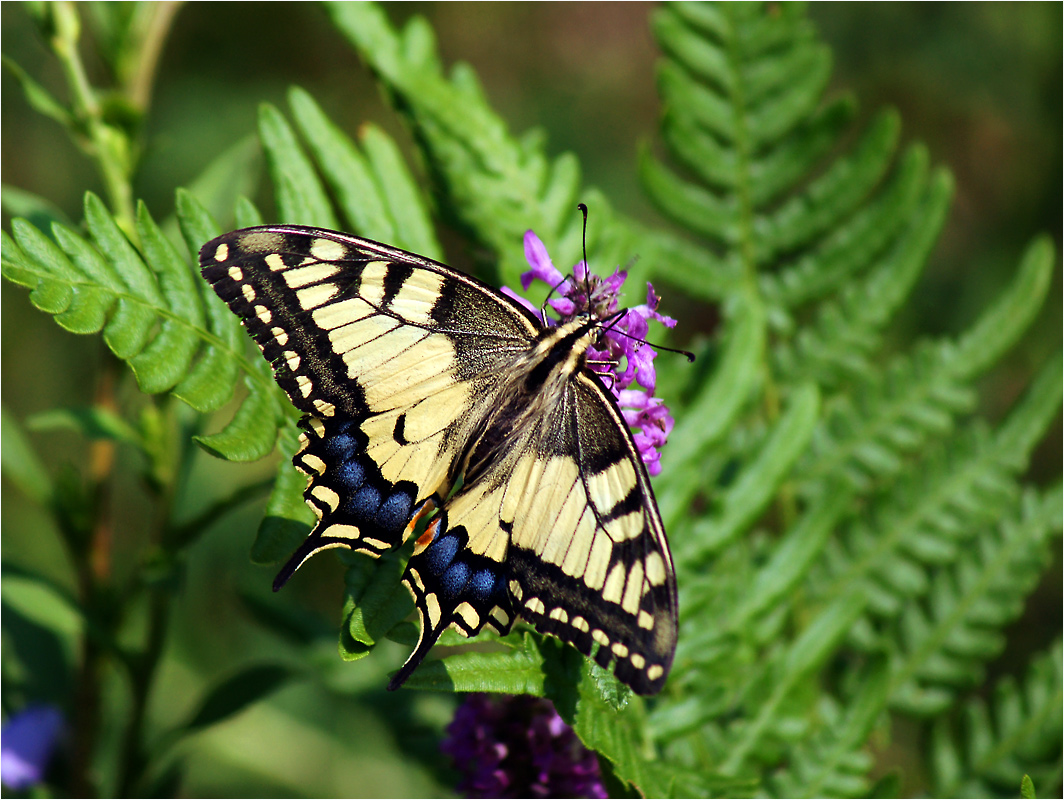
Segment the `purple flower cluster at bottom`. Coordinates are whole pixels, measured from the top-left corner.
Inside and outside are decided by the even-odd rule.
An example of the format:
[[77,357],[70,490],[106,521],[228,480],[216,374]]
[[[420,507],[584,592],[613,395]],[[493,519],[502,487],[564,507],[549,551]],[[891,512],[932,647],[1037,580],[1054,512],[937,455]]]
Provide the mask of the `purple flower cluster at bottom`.
[[442,751],[451,757],[462,776],[457,789],[469,798],[504,798],[519,797],[552,798],[608,798],[603,785],[596,756],[582,745],[574,732],[560,717],[549,700],[525,696],[470,694],[458,708],[441,745]]

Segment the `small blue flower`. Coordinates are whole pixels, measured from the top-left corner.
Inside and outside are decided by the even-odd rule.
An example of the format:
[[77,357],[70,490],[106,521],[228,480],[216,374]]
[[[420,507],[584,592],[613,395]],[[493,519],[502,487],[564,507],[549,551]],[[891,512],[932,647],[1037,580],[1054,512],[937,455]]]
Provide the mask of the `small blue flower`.
[[457,709],[440,749],[451,757],[462,777],[457,788],[469,798],[539,797],[604,798],[608,796],[603,785],[596,756],[582,745],[574,732],[560,717],[549,700],[525,696],[471,694]]
[[0,778],[5,786],[15,790],[20,790],[41,782],[64,727],[64,716],[56,707],[44,705],[31,705],[9,718],[0,731]]
[[[656,384],[656,371],[652,362],[657,354],[645,341],[651,319],[671,328],[676,325],[676,320],[657,313],[660,300],[648,282],[646,303],[627,309],[623,318],[607,327],[596,345],[587,350],[589,367],[605,378],[604,382],[614,395],[625,419],[631,429],[636,446],[651,476],[661,472],[659,451],[675,424],[662,400],[653,396]],[[571,279],[566,277],[554,266],[544,244],[530,229],[524,236],[525,255],[531,269],[521,275],[521,286],[526,292],[535,280],[540,280],[561,296],[547,301],[550,308],[559,315],[557,319],[543,314],[529,302],[505,286],[501,291],[530,310],[547,325],[559,324],[589,312],[593,318],[604,322],[617,312],[622,285],[627,277],[627,271],[617,270],[608,279],[589,273],[583,260],[574,266]],[[629,389],[634,382],[645,391]]]

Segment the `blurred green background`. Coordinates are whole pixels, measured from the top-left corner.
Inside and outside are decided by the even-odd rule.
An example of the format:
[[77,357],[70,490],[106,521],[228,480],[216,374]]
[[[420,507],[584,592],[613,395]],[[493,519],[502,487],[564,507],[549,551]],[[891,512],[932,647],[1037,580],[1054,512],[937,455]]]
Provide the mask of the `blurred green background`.
[[[1042,230],[1061,243],[1062,4],[836,4],[814,4],[809,12],[836,58],[832,90],[854,92],[864,120],[885,104],[901,110],[904,140],[926,142],[936,163],[948,165],[957,180],[953,211],[927,271],[896,327],[898,339],[955,333],[971,322],[1010,279],[1025,243]],[[277,660],[297,665],[311,652],[319,677],[295,684],[229,722],[177,746],[191,766],[182,790],[189,795],[332,795],[363,787],[365,796],[413,796],[446,793],[448,778],[432,740],[449,720],[453,698],[412,692],[383,696],[384,673],[399,664],[401,647],[350,666],[336,657],[334,631],[339,619],[343,569],[335,557],[311,560],[278,600],[317,618],[323,635],[305,650],[284,644],[254,624],[240,593],[270,602],[271,571],[251,565],[246,557],[262,509],[258,505],[219,522],[190,552],[152,720],[172,724],[192,712],[191,704],[204,686],[246,664]],[[553,153],[572,149],[581,160],[587,182],[603,188],[617,209],[650,224],[664,224],[640,193],[634,167],[637,144],[654,138],[659,111],[654,80],[655,49],[646,21],[652,6],[641,3],[415,3],[387,6],[393,22],[423,13],[435,28],[444,61],[467,60],[479,74],[490,100],[515,132],[543,127]],[[287,86],[301,84],[349,132],[370,118],[405,142],[405,135],[360,63],[315,4],[204,3],[181,6],[161,60],[145,135],[146,148],[136,187],[158,220],[172,211],[174,188],[190,181],[220,152],[254,131],[258,104],[266,100],[283,108]],[[24,290],[4,282],[2,292],[2,402],[20,421],[42,408],[89,405],[103,353],[100,339],[68,335],[28,304]],[[80,220],[83,192],[103,190],[93,167],[55,123],[31,111],[13,78],[3,73],[2,182],[51,199],[71,220]],[[72,574],[46,518],[3,483],[2,527],[5,564],[32,567],[70,583]],[[983,411],[999,420],[1057,341],[1062,305],[1052,301],[1022,344],[982,382]],[[63,98],[63,76],[19,4],[0,5],[2,52]],[[1009,673],[1011,660],[1047,643],[1061,615],[1060,559],[1009,637],[1015,648],[991,669]],[[116,571],[137,557],[138,532],[149,510],[133,477],[116,489]],[[49,466],[83,462],[86,450],[71,434],[36,434],[34,440]],[[203,455],[198,481],[245,482],[269,469],[223,464]],[[1034,478],[1059,473],[1061,432],[1058,420],[1030,467]],[[444,238],[456,267],[469,263],[460,240]],[[257,199],[265,210],[270,195],[264,181]],[[86,45],[89,69],[101,68]],[[1058,268],[1052,296],[1062,296]]]

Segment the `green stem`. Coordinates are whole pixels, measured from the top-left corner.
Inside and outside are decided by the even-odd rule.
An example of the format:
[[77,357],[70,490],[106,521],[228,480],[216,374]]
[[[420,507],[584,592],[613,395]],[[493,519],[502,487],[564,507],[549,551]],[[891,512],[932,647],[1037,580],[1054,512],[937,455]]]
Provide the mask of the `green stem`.
[[57,2],[54,10],[56,33],[51,42],[53,50],[60,62],[72,95],[71,101],[75,118],[82,124],[88,141],[81,146],[95,159],[101,175],[113,214],[126,235],[136,242],[135,215],[131,179],[133,163],[130,141],[125,133],[107,124],[103,117],[103,109],[85,71],[78,48],[82,24],[72,2]]
[[149,108],[156,70],[171,26],[178,11],[183,4],[180,0],[148,3],[144,22],[137,31],[138,45],[130,61],[131,67],[123,72],[121,78],[124,85],[124,94],[133,106],[145,114]]
[[176,567],[182,543],[175,534],[172,518],[178,495],[186,482],[192,459],[191,437],[181,421],[186,409],[175,397],[158,398],[159,423],[153,432],[158,442],[147,448],[154,463],[148,468],[152,479],[147,483],[155,488],[155,517],[151,545],[158,553],[166,574],[142,581],[148,588],[149,613],[146,640],[140,653],[130,661],[132,708],[123,739],[119,762],[118,796],[131,797],[145,793],[144,779],[151,765],[148,752],[144,745],[144,731],[151,692],[167,638],[174,583],[170,574]]
[[131,797],[143,794],[144,788],[141,784],[149,760],[143,742],[147,710],[154,680],[165,642],[168,625],[171,596],[169,588],[164,585],[150,588],[150,605],[147,640],[143,651],[130,664],[132,704],[129,720],[123,738],[119,761],[120,766],[116,792],[117,797]]

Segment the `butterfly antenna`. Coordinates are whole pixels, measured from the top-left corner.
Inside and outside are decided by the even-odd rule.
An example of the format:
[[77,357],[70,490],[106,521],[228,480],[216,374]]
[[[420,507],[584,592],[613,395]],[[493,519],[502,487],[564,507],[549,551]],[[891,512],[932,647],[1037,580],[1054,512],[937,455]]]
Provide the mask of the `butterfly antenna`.
[[588,209],[587,205],[582,202],[578,204],[578,208],[582,213],[583,217],[582,240],[582,248],[583,260],[585,271],[584,281],[587,298],[587,314],[590,322],[592,318],[592,303],[590,277],[590,271],[586,248],[586,233],[587,227]]
[[614,330],[615,333],[643,344],[648,344],[656,350],[671,352],[685,356],[691,364],[697,359],[692,352],[681,349],[673,348],[656,343],[652,343],[644,339],[632,335],[616,326],[627,313],[626,309],[618,312],[614,317],[604,328],[604,330]]
[[[583,255],[585,267],[585,289],[588,295],[588,315],[591,316],[591,294],[589,278],[590,273],[588,263],[586,249],[586,235],[588,208],[585,203],[578,203],[578,209],[583,213],[583,232],[582,237]],[[695,355],[689,351],[669,347],[658,344],[652,344],[655,350],[661,350],[684,355],[690,363],[695,361]],[[613,330],[627,313],[627,309],[616,313],[613,318],[603,327],[603,331]],[[647,344],[647,341],[631,335],[617,327],[615,332],[627,338]]]

